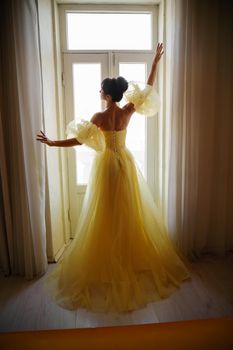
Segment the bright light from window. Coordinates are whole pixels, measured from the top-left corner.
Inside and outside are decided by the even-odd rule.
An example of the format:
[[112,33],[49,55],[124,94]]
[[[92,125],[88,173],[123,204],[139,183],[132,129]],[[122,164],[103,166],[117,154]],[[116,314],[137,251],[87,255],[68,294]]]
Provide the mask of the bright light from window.
[[[77,63],[73,65],[73,82],[74,100],[74,104],[75,118],[76,122],[80,122],[81,119],[90,120],[94,113],[101,110],[101,102],[99,92],[101,84],[101,63]],[[91,165],[94,155],[94,151],[84,145],[81,147],[75,147],[76,155],[76,183],[80,185],[81,184],[86,184],[88,181]]]
[[68,50],[114,50],[152,50],[152,44],[151,40],[152,36],[151,32],[152,28],[152,17],[151,13],[87,13],[67,12],[67,34]]
[[73,80],[74,102],[75,120],[77,121],[80,119],[90,119],[94,113],[101,110],[101,102],[99,94],[101,83],[101,63],[74,63],[73,66]]

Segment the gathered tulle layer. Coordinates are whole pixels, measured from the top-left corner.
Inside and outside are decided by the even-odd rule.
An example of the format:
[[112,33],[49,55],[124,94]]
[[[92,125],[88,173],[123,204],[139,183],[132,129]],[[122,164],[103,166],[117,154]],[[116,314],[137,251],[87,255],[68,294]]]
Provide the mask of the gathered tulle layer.
[[83,119],[79,122],[75,122],[77,121],[73,120],[68,124],[66,128],[66,132],[67,138],[75,137],[82,145],[83,143],[87,146],[93,149],[98,152],[103,151],[105,147],[105,142],[103,134],[99,128],[94,124],[91,122],[84,119]]
[[156,90],[153,86],[140,82],[131,81],[126,92],[124,94],[125,99],[129,102],[133,103],[135,108],[136,112],[143,115],[147,117],[151,117],[158,113],[160,108],[160,98]]
[[159,212],[154,203],[144,178],[136,167],[133,157],[124,145],[126,130],[115,133],[105,132],[106,147],[103,152],[97,153],[92,166],[91,176],[86,193],[75,238],[55,268],[45,279],[45,288],[53,300],[63,307],[71,310],[81,307],[100,312],[113,311],[128,311],[136,309],[151,301],[166,297],[172,293],[181,283],[185,279],[189,277],[189,272],[181,256],[169,238]]

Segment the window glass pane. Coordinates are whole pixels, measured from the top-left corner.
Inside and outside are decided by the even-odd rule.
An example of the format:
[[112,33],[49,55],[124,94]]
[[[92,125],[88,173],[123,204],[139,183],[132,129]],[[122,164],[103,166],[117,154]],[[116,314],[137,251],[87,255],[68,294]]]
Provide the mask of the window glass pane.
[[101,110],[101,103],[100,96],[99,92],[101,84],[101,63],[74,63],[73,66],[73,82],[74,100],[74,104],[75,120],[77,121],[81,119],[90,119],[94,113]]
[[151,35],[152,22],[152,17],[151,13],[72,13],[68,13],[66,14],[67,18],[67,42],[68,50],[93,50],[97,49],[110,50],[116,49],[121,50],[151,50],[152,34]]
[[[144,177],[146,177],[146,173],[145,169],[146,165],[146,156],[145,152],[146,136],[146,124],[145,117],[139,114],[135,113],[131,119],[129,125],[127,129],[127,135],[126,144],[129,149],[133,154],[136,161]],[[128,81],[132,80],[136,81],[145,82],[146,72],[146,63],[120,63],[119,70],[120,75],[126,78]],[[121,105],[128,103],[124,100],[122,100]]]
[[[93,115],[97,111],[101,110],[101,103],[100,96],[99,92],[101,84],[101,63],[74,63],[73,66],[73,80],[74,102],[74,107],[75,119],[77,123],[82,119],[90,120]],[[92,160],[94,155],[94,151],[87,147],[83,145],[82,147],[75,147],[76,155],[76,183],[80,185],[81,184],[86,184],[88,181]]]

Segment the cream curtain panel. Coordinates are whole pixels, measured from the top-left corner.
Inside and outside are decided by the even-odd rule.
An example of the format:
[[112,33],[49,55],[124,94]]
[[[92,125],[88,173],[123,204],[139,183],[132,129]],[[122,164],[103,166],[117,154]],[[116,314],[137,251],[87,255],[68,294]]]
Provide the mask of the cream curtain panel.
[[19,1],[9,0],[1,2],[0,27],[0,39],[1,43],[0,56],[0,79],[1,83],[0,98],[0,202],[1,209],[0,218],[0,265],[5,275],[14,274],[20,274],[29,279],[43,274],[47,270],[45,213],[45,184],[43,148],[35,140],[35,136],[42,124],[42,96],[40,58],[38,35],[38,14],[36,0],[23,0]]
[[205,252],[223,254],[233,248],[233,40],[233,6],[231,1],[217,0],[196,1],[192,0],[174,0],[166,2],[166,29],[171,35],[167,37],[168,52],[171,65],[171,95],[170,114],[168,123],[170,127],[170,147],[168,195],[168,226],[173,238],[185,254],[194,258]]

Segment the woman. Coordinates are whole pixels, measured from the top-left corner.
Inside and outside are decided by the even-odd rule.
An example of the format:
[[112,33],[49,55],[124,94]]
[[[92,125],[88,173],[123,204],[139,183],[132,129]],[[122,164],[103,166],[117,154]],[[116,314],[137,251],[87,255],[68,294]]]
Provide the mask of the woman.
[[[51,298],[64,308],[75,309],[82,307],[95,311],[130,311],[141,307],[149,302],[166,297],[180,285],[183,280],[189,277],[189,273],[180,254],[170,240],[160,215],[154,203],[145,181],[136,165],[132,155],[125,146],[127,127],[134,112],[139,112],[145,115],[154,115],[158,107],[158,97],[153,87],[156,74],[157,65],[163,53],[163,44],[158,44],[156,52],[146,86],[142,90],[136,82],[128,86],[128,82],[122,77],[104,79],[101,85],[101,98],[106,101],[106,108],[103,112],[95,113],[90,122],[84,121],[77,125],[72,121],[67,128],[68,134],[73,137],[66,140],[53,141],[48,139],[42,131],[37,137],[39,141],[50,146],[68,147],[85,144],[97,151],[93,164],[76,233],[75,238],[53,271],[45,277],[45,288]],[[128,103],[121,108],[116,104],[122,99],[124,91]]]

